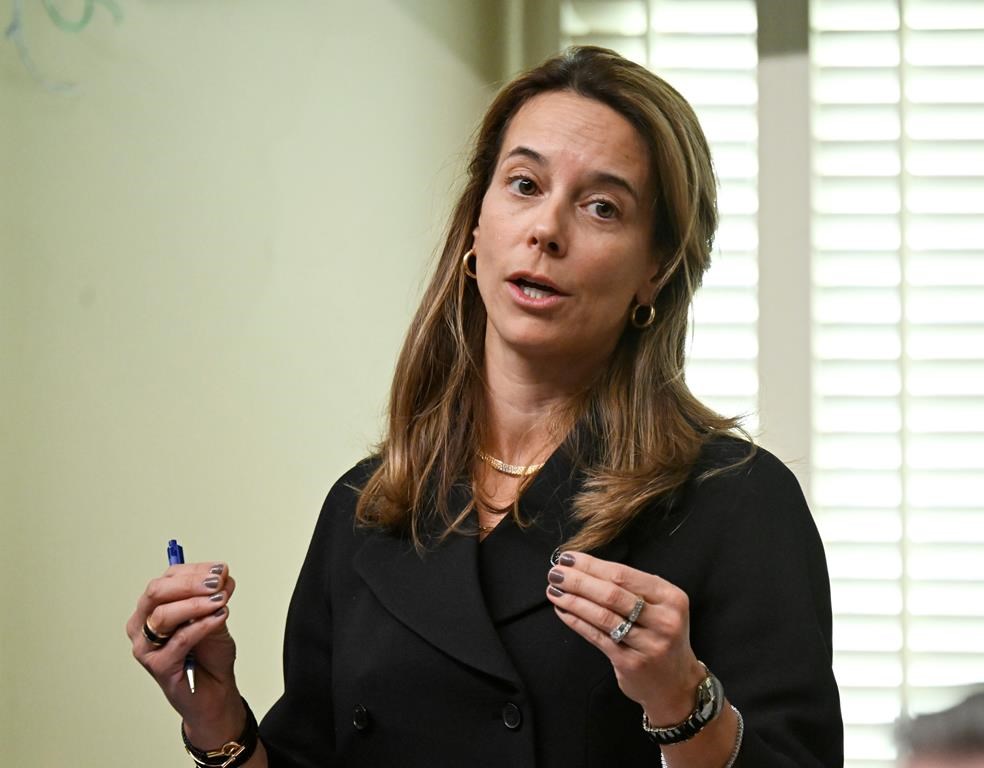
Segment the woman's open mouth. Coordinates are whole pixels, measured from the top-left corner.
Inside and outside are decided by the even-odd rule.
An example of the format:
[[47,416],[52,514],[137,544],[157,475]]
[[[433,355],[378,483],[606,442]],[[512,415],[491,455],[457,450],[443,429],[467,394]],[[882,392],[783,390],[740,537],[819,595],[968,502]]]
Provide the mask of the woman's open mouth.
[[553,305],[567,295],[545,277],[538,275],[518,274],[510,277],[508,281],[513,287],[513,294],[519,302],[529,307],[545,308]]

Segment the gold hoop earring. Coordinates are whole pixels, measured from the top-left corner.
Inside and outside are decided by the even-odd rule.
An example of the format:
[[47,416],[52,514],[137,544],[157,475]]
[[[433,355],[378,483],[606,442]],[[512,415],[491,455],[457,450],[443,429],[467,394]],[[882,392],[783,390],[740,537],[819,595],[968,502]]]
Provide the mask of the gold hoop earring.
[[465,253],[462,259],[462,270],[467,277],[473,278],[477,278],[477,273],[469,266],[469,259],[474,256],[477,263],[477,255],[472,248]]
[[[647,328],[652,325],[656,317],[656,313],[655,306],[651,304],[646,305],[635,303],[630,311],[630,321],[633,327],[641,330]],[[647,314],[643,320],[639,320],[639,310],[646,310]]]

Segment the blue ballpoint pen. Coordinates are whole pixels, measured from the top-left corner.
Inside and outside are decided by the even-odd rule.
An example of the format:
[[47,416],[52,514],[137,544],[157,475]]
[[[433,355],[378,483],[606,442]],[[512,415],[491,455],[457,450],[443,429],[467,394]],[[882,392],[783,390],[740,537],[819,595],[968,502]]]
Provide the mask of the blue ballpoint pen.
[[[177,540],[173,539],[168,542],[167,549],[168,565],[184,564],[184,558],[183,549]],[[195,660],[193,654],[189,653],[186,657],[184,663],[184,669],[188,682],[191,693],[195,694]]]

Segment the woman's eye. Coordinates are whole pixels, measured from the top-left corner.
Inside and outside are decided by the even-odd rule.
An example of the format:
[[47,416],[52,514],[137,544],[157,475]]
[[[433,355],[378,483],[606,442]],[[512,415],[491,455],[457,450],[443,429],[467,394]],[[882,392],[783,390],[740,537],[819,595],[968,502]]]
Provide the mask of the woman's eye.
[[528,196],[533,195],[537,189],[535,182],[526,177],[517,177],[510,180],[510,186],[521,195]]
[[602,200],[592,201],[591,205],[594,209],[594,213],[599,217],[605,219],[612,219],[617,217],[618,212],[616,208],[612,203]]

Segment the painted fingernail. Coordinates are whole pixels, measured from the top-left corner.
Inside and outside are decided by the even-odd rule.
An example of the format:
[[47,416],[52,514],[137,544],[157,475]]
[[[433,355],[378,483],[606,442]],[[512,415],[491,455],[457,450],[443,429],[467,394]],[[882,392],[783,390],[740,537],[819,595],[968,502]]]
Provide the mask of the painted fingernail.
[[207,578],[203,582],[203,586],[209,589],[216,589],[219,585],[219,578],[215,576]]
[[563,597],[566,593],[562,590],[552,585],[548,587],[548,593],[555,597]]
[[212,615],[217,618],[222,617],[226,612],[226,608],[223,606],[214,612]]
[[565,553],[560,556],[558,560],[559,564],[566,566],[572,566],[575,564],[575,560],[574,556],[568,553]]
[[225,592],[219,592],[209,597],[209,601],[216,602],[220,602],[225,599]]
[[551,569],[548,573],[548,581],[553,584],[561,584],[564,580],[564,574],[556,569]]
[[224,564],[215,564],[210,568],[209,573],[219,575],[223,574],[224,568]]

